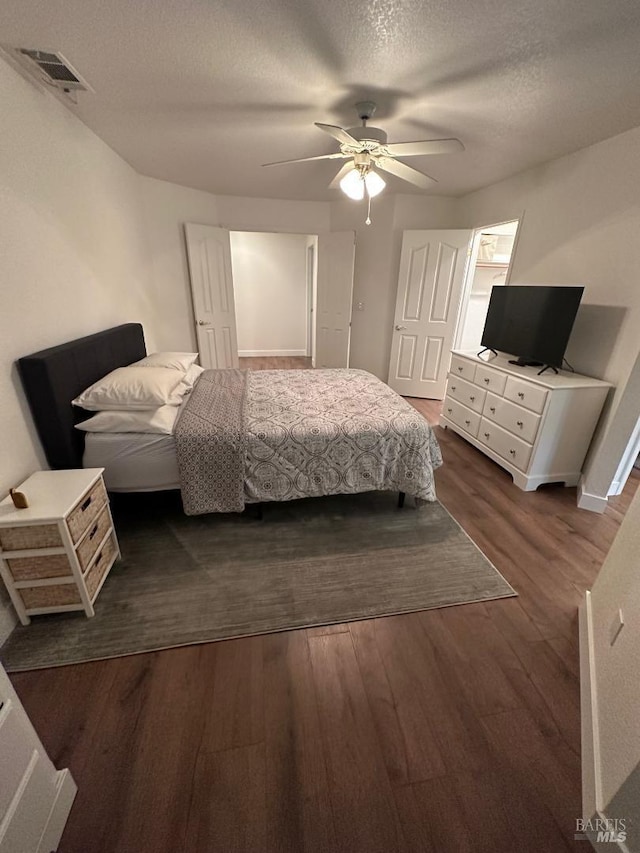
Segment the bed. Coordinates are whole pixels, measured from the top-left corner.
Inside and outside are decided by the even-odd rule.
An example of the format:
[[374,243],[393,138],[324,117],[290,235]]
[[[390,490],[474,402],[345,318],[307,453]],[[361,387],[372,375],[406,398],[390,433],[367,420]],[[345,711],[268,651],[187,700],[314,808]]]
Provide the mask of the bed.
[[74,426],[88,415],[69,404],[81,391],[116,368],[132,364],[147,355],[141,325],[127,324],[19,359],[19,369],[25,391],[47,459],[52,468],[104,467],[106,487],[111,491],[145,491],[180,488],[186,513],[241,511],[245,504],[339,493],[357,493],[381,489],[413,495],[418,502],[435,500],[434,471],[441,463],[440,451],[430,426],[411,406],[372,374],[360,370],[266,371],[205,371],[181,406],[173,436],[123,433],[84,434]]

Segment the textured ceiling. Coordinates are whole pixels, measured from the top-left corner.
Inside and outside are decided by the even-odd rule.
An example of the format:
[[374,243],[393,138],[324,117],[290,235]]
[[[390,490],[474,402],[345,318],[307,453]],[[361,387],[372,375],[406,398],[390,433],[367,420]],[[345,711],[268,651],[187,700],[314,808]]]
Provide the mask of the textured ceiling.
[[[335,152],[338,145],[312,125],[316,121],[352,126],[358,124],[353,106],[356,100],[375,99],[379,106],[375,122],[388,132],[389,142],[455,136],[462,140],[467,150],[455,155],[410,158],[407,162],[438,179],[431,193],[457,196],[640,124],[640,3],[636,0],[407,0],[225,0],[19,0],[0,0],[0,32],[4,44],[61,51],[96,91],[80,95],[76,112],[92,129],[142,174],[217,193],[324,201],[340,195],[325,188],[341,164],[332,161],[261,169],[263,162]],[[390,176],[390,190],[422,192]]]

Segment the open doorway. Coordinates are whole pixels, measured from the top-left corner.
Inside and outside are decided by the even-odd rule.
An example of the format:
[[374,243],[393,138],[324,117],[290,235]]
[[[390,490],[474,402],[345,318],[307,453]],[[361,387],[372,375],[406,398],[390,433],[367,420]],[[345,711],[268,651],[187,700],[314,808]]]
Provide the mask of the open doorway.
[[313,317],[316,303],[317,235],[230,231],[230,244],[237,336],[238,355],[245,367],[257,364],[257,360],[276,359],[272,366],[287,367],[302,367],[315,365],[315,341]]
[[301,305],[304,301],[306,314],[300,323],[301,312],[297,312],[299,339],[245,337],[242,343],[244,353],[302,351],[310,356],[270,356],[274,358],[310,358],[315,366],[323,368],[347,367],[349,363],[350,336],[355,254],[355,236],[353,231],[328,232],[317,235],[303,235],[256,232],[234,232],[244,236],[244,252],[232,259],[230,231],[223,227],[186,223],[184,229],[193,308],[195,338],[201,365],[207,369],[237,368],[239,364],[234,268],[248,279],[250,310],[246,313],[248,334],[277,326],[293,300],[290,292],[276,294],[268,285],[277,286],[283,277],[282,268],[278,263],[267,263],[268,253],[267,244],[280,236],[295,238],[299,265],[294,286]]
[[461,303],[461,309],[456,334],[455,349],[466,351],[479,350],[492,287],[508,284],[517,235],[519,219],[481,228],[474,230],[469,266],[467,270]]

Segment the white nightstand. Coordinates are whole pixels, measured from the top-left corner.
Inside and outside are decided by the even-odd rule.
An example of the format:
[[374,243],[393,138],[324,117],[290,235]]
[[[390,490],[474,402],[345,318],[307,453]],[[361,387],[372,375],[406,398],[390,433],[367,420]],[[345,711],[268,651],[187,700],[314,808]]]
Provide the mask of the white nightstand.
[[87,616],[94,616],[93,604],[113,564],[120,555],[107,495],[102,478],[103,468],[36,472],[16,488],[26,495],[30,505],[24,509],[15,508],[10,496],[0,503],[0,572],[22,624],[30,624],[30,615],[68,611],[83,610]]

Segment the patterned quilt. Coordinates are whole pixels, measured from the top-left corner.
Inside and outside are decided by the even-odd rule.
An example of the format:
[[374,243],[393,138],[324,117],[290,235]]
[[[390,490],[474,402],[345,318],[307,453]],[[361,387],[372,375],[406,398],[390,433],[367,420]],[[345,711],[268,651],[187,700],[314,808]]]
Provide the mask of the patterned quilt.
[[402,491],[424,501],[435,501],[434,469],[443,463],[436,437],[425,419],[383,382],[365,371],[348,369],[329,370],[205,371],[197,384],[177,424],[176,439],[185,511],[189,514],[217,511],[237,511],[245,502],[280,501],[313,496],[381,490]]

